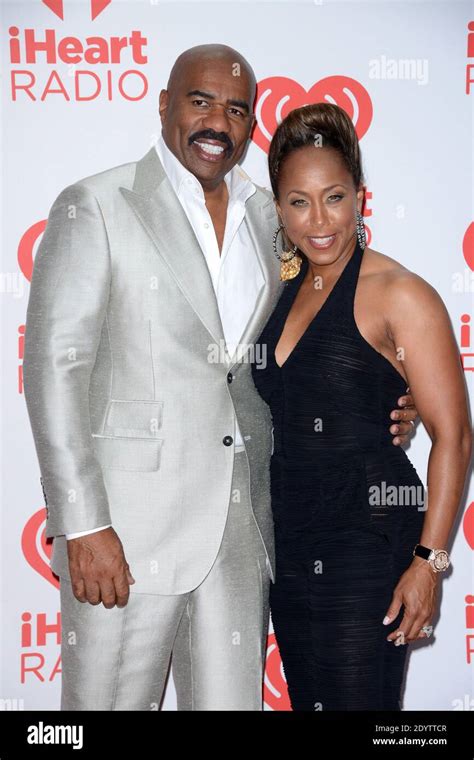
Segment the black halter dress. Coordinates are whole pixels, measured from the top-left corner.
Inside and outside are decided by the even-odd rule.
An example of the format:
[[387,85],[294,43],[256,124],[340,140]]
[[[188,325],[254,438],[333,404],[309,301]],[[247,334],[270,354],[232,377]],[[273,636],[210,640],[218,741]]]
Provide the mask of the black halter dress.
[[272,619],[294,710],[398,710],[406,647],[387,642],[385,637],[399,625],[404,609],[390,626],[381,624],[397,581],[412,560],[412,550],[420,538],[424,516],[424,486],[404,450],[392,444],[390,412],[397,407],[397,399],[406,392],[406,382],[394,365],[363,338],[354,319],[354,298],[364,251],[356,244],[352,255],[322,306],[281,368],[276,362],[274,352],[291,307],[309,266],[306,258],[297,277],[287,283],[274,310],[257,342],[266,346],[266,362],[252,366],[255,386],[272,411],[274,430],[274,451],[271,462],[271,485],[276,547],[276,581],[270,592]]

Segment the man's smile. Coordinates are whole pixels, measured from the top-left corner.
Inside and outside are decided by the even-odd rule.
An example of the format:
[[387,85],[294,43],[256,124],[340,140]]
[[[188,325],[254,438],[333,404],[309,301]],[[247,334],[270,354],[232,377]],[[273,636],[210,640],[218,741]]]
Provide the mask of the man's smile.
[[228,143],[215,139],[204,137],[200,137],[191,141],[191,144],[200,159],[210,162],[217,162],[223,159],[228,159],[231,152],[232,148]]

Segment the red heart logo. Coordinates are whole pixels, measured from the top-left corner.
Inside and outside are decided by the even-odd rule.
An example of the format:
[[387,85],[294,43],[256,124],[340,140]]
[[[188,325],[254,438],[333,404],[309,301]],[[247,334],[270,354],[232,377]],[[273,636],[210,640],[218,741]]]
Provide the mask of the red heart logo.
[[286,681],[284,675],[280,654],[274,632],[267,637],[267,649],[266,666],[264,682],[264,702],[275,711],[291,711],[292,709],[288,693]]
[[[64,4],[63,0],[42,0],[43,4],[56,14],[61,20],[64,20]],[[91,0],[90,4],[91,6],[91,17],[93,21],[110,3],[111,0]]]
[[18,250],[18,263],[21,270],[27,280],[31,282],[33,266],[33,251],[35,244],[46,228],[47,219],[35,223],[26,230],[19,243]]
[[463,522],[463,529],[466,540],[470,548],[474,550],[474,502],[472,502],[467,508],[464,515]]
[[474,221],[468,227],[466,231],[464,236],[462,245],[464,258],[467,264],[471,270],[474,270]]
[[22,534],[21,543],[23,554],[29,565],[44,578],[52,584],[55,588],[59,589],[59,580],[53,573],[48,563],[50,559],[52,550],[52,541],[46,538],[45,526],[46,520],[46,509],[42,508],[30,517],[25,526]]
[[307,90],[294,80],[289,78],[276,76],[267,78],[258,83],[257,87],[256,114],[257,121],[252,136],[253,141],[263,150],[268,153],[270,142],[278,125],[291,110],[309,104],[321,102],[332,102],[342,107],[353,121],[359,140],[365,135],[371,123],[373,114],[372,101],[366,89],[358,81],[346,76],[335,75],[322,79]]

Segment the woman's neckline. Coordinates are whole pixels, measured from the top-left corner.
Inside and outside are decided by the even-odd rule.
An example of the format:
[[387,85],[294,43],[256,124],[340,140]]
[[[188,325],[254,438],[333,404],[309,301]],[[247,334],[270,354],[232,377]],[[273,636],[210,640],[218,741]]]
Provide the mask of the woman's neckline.
[[311,319],[306,328],[287,356],[284,362],[280,365],[276,359],[276,350],[284,331],[291,311],[302,283],[307,273],[309,265],[309,260],[305,257],[303,260],[300,271],[297,276],[290,284],[298,285],[291,296],[290,305],[285,318],[283,326],[274,349],[273,356],[276,365],[279,370],[282,370],[301,343],[310,329],[317,320],[320,314],[325,310],[345,275],[354,259],[361,258],[363,254],[363,251],[356,240],[354,249],[349,259],[333,285],[326,298],[318,310]]

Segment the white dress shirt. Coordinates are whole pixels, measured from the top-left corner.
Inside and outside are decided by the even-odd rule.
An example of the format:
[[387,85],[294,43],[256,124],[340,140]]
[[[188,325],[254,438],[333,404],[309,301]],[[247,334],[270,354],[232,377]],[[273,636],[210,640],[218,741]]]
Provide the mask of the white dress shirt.
[[[231,359],[234,355],[245,328],[254,311],[258,296],[265,281],[253,243],[245,222],[245,204],[248,198],[256,192],[256,188],[246,173],[239,165],[235,165],[224,177],[228,190],[228,204],[224,238],[220,254],[213,223],[205,202],[203,188],[195,176],[185,168],[168,147],[161,134],[155,147],[166,174],[181,204],[194,231],[206,261],[216,296],[226,344],[224,348]],[[236,420],[234,434],[235,452],[245,448],[241,433]],[[67,540],[101,530],[112,526],[108,525],[91,530],[66,535]]]

